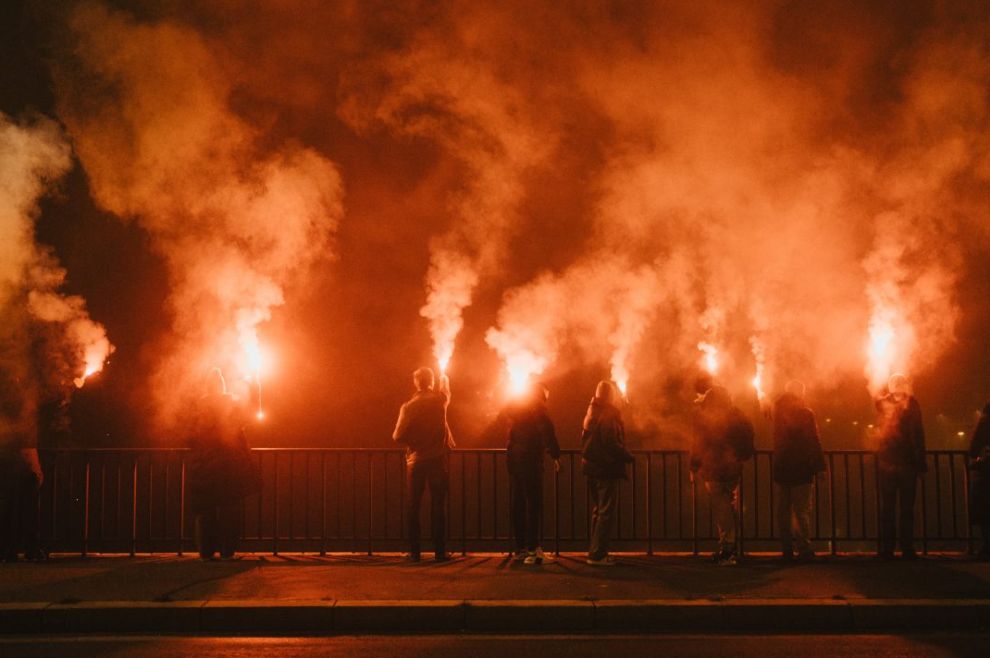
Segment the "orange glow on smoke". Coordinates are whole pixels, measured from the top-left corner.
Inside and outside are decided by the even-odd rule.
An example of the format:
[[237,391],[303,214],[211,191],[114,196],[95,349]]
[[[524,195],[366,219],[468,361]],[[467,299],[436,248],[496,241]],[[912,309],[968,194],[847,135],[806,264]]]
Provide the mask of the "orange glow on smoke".
[[752,381],[752,385],[756,392],[758,400],[762,403],[765,398],[765,393],[763,389],[763,368],[762,364],[758,364],[756,374]]
[[879,309],[874,313],[869,326],[869,334],[866,352],[867,360],[866,372],[872,390],[877,391],[881,389],[894,370],[896,361],[898,357],[898,337],[894,321],[894,312],[889,309]]
[[508,377],[507,392],[510,397],[518,397],[526,392],[533,378],[541,374],[546,366],[546,360],[527,351],[523,350],[507,355],[506,360],[506,369]]

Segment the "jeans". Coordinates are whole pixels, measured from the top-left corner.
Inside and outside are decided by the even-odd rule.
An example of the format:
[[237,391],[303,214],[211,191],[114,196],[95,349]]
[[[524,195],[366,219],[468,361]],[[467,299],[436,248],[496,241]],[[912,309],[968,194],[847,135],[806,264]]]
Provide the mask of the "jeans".
[[777,513],[777,523],[780,530],[782,549],[783,553],[791,553],[795,548],[799,554],[807,554],[812,550],[809,542],[812,511],[812,484],[796,485],[776,485],[778,502]]
[[197,545],[200,557],[205,559],[212,558],[217,552],[222,557],[227,558],[232,557],[236,552],[241,532],[241,524],[243,516],[243,508],[240,501],[205,509],[195,516],[195,526]]
[[40,550],[40,488],[37,477],[30,470],[17,466],[2,474],[5,481],[0,482],[0,548],[2,548],[2,558],[15,558],[21,550],[28,557],[38,556]]
[[510,496],[511,502],[511,512],[516,550],[534,551],[539,545],[543,490],[542,472],[520,474],[516,473],[510,474],[511,480]]
[[[894,471],[881,468],[879,472],[881,553],[893,553],[895,546],[895,537],[899,537],[899,542],[902,552],[910,552],[914,550],[914,521],[918,474],[912,471],[908,472]],[[898,528],[895,534],[895,516],[898,517]],[[899,503],[899,515],[895,514]]]
[[445,555],[446,525],[446,502],[448,487],[448,470],[446,455],[407,465],[407,518],[410,553],[415,556],[419,556],[421,535],[420,510],[423,496],[428,486],[431,503],[431,534],[436,555]]
[[591,500],[593,506],[590,533],[591,538],[588,555],[592,559],[599,560],[608,555],[609,543],[615,527],[619,484],[619,479],[607,479],[589,478],[588,483]]
[[727,482],[705,481],[705,487],[710,496],[713,517],[717,528],[719,545],[720,549],[727,552],[734,552],[736,545],[738,495],[739,487],[739,478]]

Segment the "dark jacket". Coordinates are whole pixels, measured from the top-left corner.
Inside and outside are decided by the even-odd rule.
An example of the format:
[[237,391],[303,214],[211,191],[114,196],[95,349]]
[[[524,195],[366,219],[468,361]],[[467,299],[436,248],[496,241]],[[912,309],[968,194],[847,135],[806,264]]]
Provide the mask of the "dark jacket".
[[825,462],[817,424],[813,411],[807,407],[801,399],[787,392],[779,398],[774,406],[772,414],[774,431],[773,476],[775,482],[787,486],[810,484],[816,474],[825,470]]
[[985,526],[990,524],[990,403],[984,409],[971,438],[968,454],[969,458],[971,491],[970,500],[970,515],[972,523]]
[[632,455],[625,447],[625,430],[619,409],[609,402],[597,397],[591,400],[584,419],[582,437],[582,471],[588,477],[606,480],[627,479],[625,464],[635,461]]
[[925,456],[925,436],[920,405],[914,397],[909,395],[899,396],[888,394],[876,400],[876,407],[878,412],[877,429],[877,453],[879,465],[882,470],[904,474],[920,474],[927,471]]
[[240,499],[260,489],[260,475],[250,453],[243,427],[244,411],[234,398],[226,394],[211,394],[199,400],[194,410],[188,440],[190,451],[187,466],[189,481],[188,487],[190,507],[193,513],[201,513],[211,508],[235,503]]
[[553,459],[559,459],[560,451],[553,424],[547,412],[546,406],[541,400],[530,400],[510,408],[507,412],[510,424],[507,434],[507,463],[510,474],[519,476],[536,475],[542,472],[542,461],[544,452],[548,452]]
[[406,460],[409,465],[422,461],[446,456],[452,444],[451,434],[447,422],[446,412],[450,395],[445,391],[423,390],[417,392],[411,399],[402,405],[393,435],[393,440],[406,448]]
[[753,426],[741,411],[731,404],[728,394],[723,387],[713,387],[698,402],[694,425],[694,442],[691,449],[690,466],[704,481],[730,482],[740,478],[742,471],[742,462],[755,455]]

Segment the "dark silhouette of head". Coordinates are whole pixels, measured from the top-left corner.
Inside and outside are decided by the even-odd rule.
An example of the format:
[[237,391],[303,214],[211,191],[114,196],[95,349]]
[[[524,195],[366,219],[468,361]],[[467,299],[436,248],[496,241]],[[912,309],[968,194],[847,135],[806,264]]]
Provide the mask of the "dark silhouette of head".
[[415,388],[419,391],[433,390],[435,380],[433,371],[427,367],[421,367],[413,372],[413,380]]
[[595,394],[595,398],[605,402],[611,403],[614,398],[614,388],[610,381],[602,380],[597,385]]

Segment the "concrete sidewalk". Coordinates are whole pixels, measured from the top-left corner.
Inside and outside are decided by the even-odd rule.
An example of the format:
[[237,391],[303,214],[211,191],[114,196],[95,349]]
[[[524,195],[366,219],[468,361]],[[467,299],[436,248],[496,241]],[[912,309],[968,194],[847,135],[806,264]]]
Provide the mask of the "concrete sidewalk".
[[406,564],[400,556],[245,556],[230,562],[210,562],[172,556],[65,558],[42,564],[0,564],[0,633],[98,632],[259,632],[276,634],[366,632],[698,631],[861,631],[935,629],[990,630],[990,564],[969,562],[956,557],[933,557],[910,563],[884,563],[868,558],[842,557],[785,567],[772,558],[755,556],[736,567],[716,567],[700,556],[620,556],[621,565],[611,568],[589,567],[579,555],[565,555],[554,563],[534,568],[511,562],[503,555],[472,555],[442,564]]

